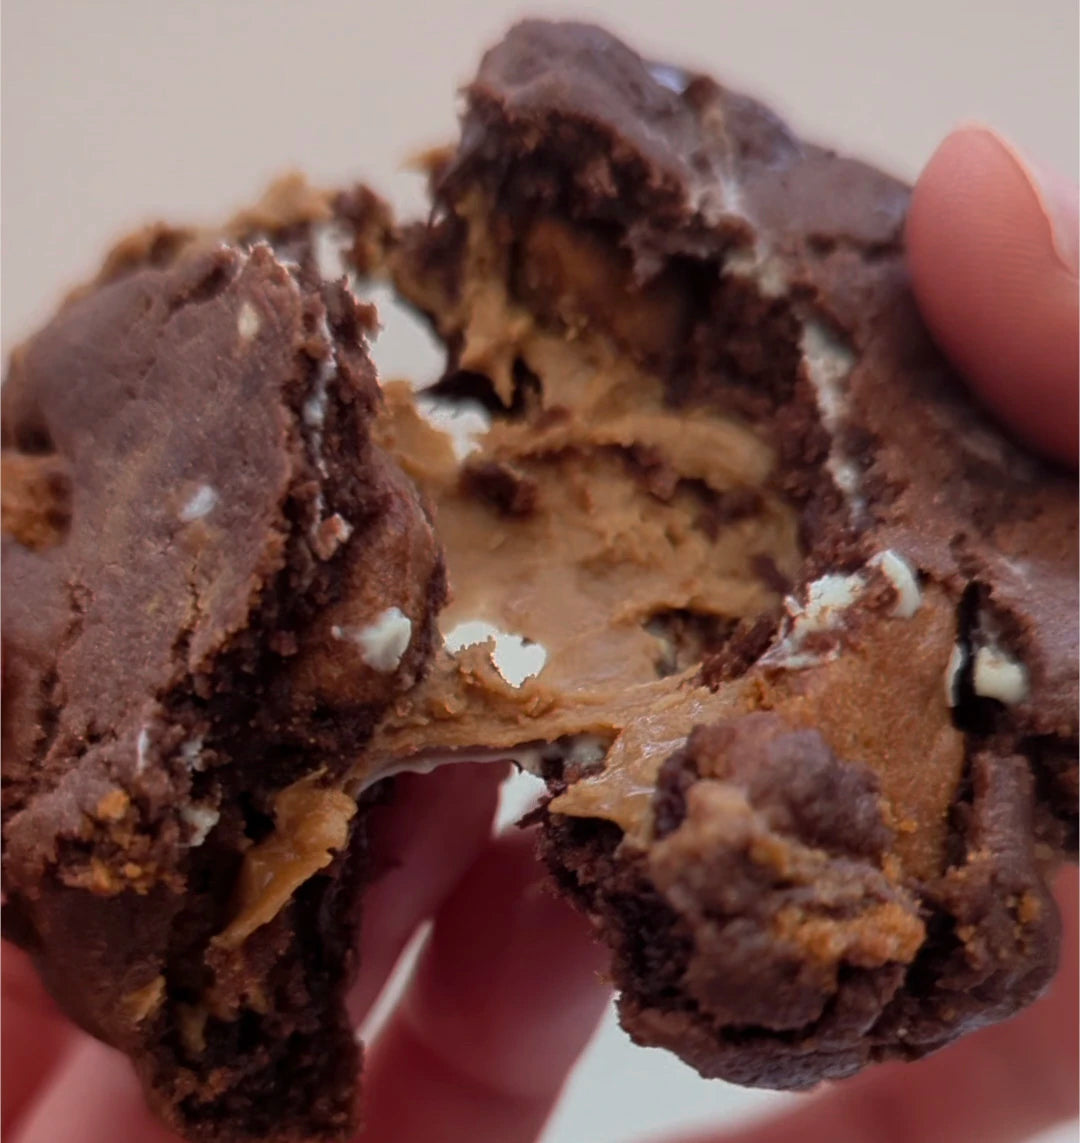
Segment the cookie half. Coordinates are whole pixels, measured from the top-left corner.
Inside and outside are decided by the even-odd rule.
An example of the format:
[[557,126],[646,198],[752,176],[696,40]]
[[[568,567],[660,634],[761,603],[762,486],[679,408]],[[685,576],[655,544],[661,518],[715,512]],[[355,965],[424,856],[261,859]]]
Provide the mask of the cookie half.
[[443,561],[431,524],[412,485],[370,438],[380,395],[366,345],[375,314],[319,267],[319,245],[336,252],[359,233],[344,199],[334,205],[292,180],[220,235],[152,227],[119,245],[96,282],[72,296],[48,326],[15,352],[4,387],[4,932],[30,950],[51,992],[84,1028],[133,1057],[152,1104],[189,1139],[344,1138],[354,1127],[359,1052],[343,1004],[356,931],[356,892],[365,875],[362,811],[341,784],[387,706],[423,674],[433,649],[434,617],[445,596]]
[[[385,253],[387,270],[448,346],[448,371],[417,409],[405,391],[392,392],[380,435],[434,502],[454,597],[441,622],[447,642],[428,680],[381,726],[368,755],[373,767],[468,755],[470,745],[511,753],[549,780],[542,846],[555,878],[611,947],[622,1023],[637,1041],[672,1048],[706,1075],[789,1089],[848,1074],[875,1059],[918,1057],[1033,1000],[1053,975],[1059,928],[1046,877],[1076,840],[1076,482],[1023,451],[980,411],[929,340],[909,294],[901,236],[909,189],[872,168],[800,140],[766,108],[703,77],[648,62],[596,27],[525,22],[489,53],[469,89],[458,149],[432,158],[433,223],[407,228]],[[491,420],[472,440],[447,442],[430,423],[471,402]],[[513,644],[527,652],[525,680],[498,669]]]

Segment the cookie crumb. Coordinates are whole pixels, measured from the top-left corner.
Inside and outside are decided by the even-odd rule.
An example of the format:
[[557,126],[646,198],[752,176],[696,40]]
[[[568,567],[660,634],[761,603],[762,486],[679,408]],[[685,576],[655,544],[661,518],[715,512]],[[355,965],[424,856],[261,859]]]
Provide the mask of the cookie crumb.
[[121,788],[115,788],[101,798],[96,806],[95,817],[104,822],[115,822],[123,818],[130,804],[130,797]]

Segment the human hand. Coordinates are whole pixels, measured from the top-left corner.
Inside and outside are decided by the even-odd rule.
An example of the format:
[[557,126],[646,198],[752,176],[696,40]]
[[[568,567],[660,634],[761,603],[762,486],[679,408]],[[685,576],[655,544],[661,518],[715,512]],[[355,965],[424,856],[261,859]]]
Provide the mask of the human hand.
[[[608,992],[597,977],[605,958],[570,909],[544,891],[527,832],[491,839],[500,767],[462,765],[422,778],[403,776],[394,803],[375,812],[373,851],[398,854],[398,863],[368,891],[361,943],[364,958],[351,1006],[358,1021],[369,1010],[403,946],[424,919],[435,918],[432,938],[401,1003],[367,1054],[364,1143],[528,1142],[537,1138],[565,1079],[606,1005]],[[948,137],[924,172],[912,202],[908,236],[914,287],[929,324],[980,395],[1019,435],[1057,458],[1075,464],[1077,429],[1077,220],[1063,190],[1033,191],[1011,153],[985,130],[965,130]],[[1068,875],[1058,896],[1067,921],[1062,973],[1052,994],[1015,1020],[973,1036],[926,1062],[881,1067],[804,1101],[795,1112],[749,1131],[698,1136],[698,1143],[875,1142],[883,1137],[909,1143],[955,1138],[1008,1143],[1076,1112],[1076,876]],[[47,999],[22,953],[4,949],[3,1130],[11,1143],[166,1143],[173,1138],[146,1109],[127,1061],[69,1026]],[[1060,221],[1056,243],[1046,221],[1051,210]]]

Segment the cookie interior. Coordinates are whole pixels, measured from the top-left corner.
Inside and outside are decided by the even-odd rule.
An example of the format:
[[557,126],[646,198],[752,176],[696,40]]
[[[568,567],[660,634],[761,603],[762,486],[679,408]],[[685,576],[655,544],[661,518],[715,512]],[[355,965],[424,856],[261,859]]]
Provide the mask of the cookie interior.
[[[614,233],[539,211],[532,218],[477,196],[445,228],[458,230],[452,296],[442,293],[439,275],[416,269],[448,235],[424,233],[422,252],[405,242],[389,256],[399,287],[451,347],[448,373],[417,402],[406,385],[391,383],[376,435],[433,502],[453,594],[439,621],[446,643],[429,678],[384,721],[363,765],[397,767],[413,754],[520,749],[523,762],[570,785],[550,806],[556,813],[608,820],[644,844],[654,833],[652,795],[661,764],[696,724],[759,708],[789,713],[797,724],[829,727],[837,750],[851,754],[848,714],[875,690],[885,666],[898,677],[892,695],[877,695],[882,746],[904,718],[916,686],[930,724],[892,749],[866,750],[897,819],[921,823],[896,845],[913,872],[932,877],[941,867],[948,809],[963,766],[963,737],[944,691],[944,661],[932,679],[920,652],[923,645],[952,646],[956,607],[932,585],[925,590],[901,557],[880,553],[870,568],[851,521],[854,507],[831,473],[816,392],[826,376],[839,386],[853,358],[836,333],[788,297],[767,297],[734,256],[735,271],[677,261],[643,283]],[[484,410],[490,426],[468,441],[454,440],[432,423],[463,404]],[[695,351],[708,331],[726,360],[712,365],[712,386],[689,380],[694,365],[680,351]],[[517,641],[528,677],[499,672],[501,651]],[[875,649],[880,623],[889,622],[890,645]],[[925,781],[927,751],[935,758],[938,781]],[[910,783],[917,762],[924,778]]]

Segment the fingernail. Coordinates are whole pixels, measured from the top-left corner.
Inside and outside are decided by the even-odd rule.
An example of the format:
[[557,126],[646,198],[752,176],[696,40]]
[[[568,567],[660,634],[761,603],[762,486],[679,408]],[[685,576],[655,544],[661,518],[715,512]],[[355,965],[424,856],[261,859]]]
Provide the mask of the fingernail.
[[1080,277],[1080,209],[1077,185],[1058,171],[1029,164],[1028,168],[1033,174],[1031,184],[1036,193],[1051,230],[1051,239],[1054,249],[1062,263],[1073,277]]
[[1063,268],[1073,277],[1080,277],[1080,192],[1075,182],[1059,172],[1029,159],[1011,142],[991,128],[981,124],[972,124],[974,128],[984,134],[1006,154],[1031,188],[1046,222],[1053,251]]

